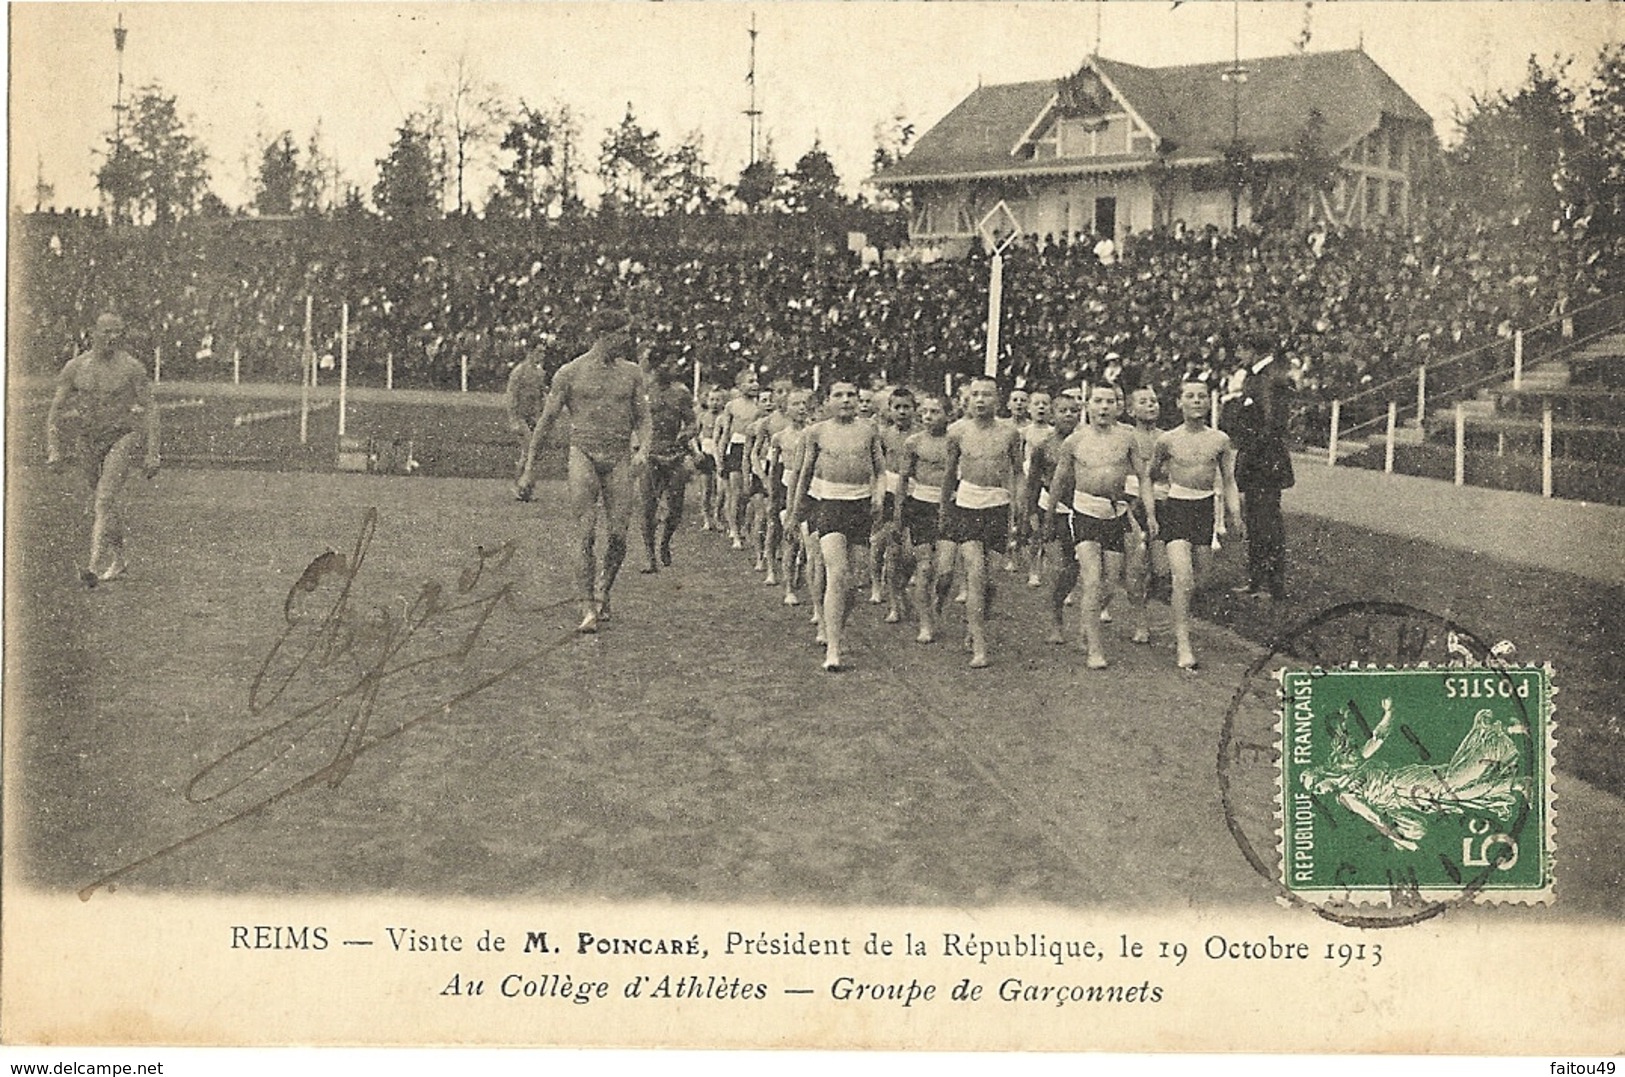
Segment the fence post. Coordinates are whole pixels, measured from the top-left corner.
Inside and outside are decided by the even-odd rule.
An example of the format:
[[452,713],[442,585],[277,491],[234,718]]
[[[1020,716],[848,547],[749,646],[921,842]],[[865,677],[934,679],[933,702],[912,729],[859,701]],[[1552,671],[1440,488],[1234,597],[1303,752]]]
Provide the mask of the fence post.
[[1425,430],[1426,406],[1426,367],[1423,363],[1418,369],[1417,396],[1417,419],[1418,427]]
[[1458,401],[1454,406],[1455,455],[1454,464],[1454,484],[1458,486],[1464,485],[1465,462],[1465,415],[1463,404]]
[[348,305],[346,301],[341,308],[341,339],[340,344],[338,436],[342,439],[346,434],[348,359]]
[[1517,329],[1514,334],[1513,381],[1513,391],[1521,391],[1523,371],[1523,329]]
[[234,348],[233,355],[233,384],[236,385],[240,384],[240,369],[241,365],[240,348]]
[[161,345],[155,346],[154,353],[154,384],[161,383],[162,367],[162,354]]
[[465,353],[460,356],[460,391],[464,393],[468,392],[468,355]]
[[1340,420],[1341,401],[1334,399],[1331,406],[1331,413],[1328,452],[1328,466],[1336,466],[1337,454]]
[[701,385],[701,369],[702,365],[697,355],[693,360],[693,396],[697,404],[703,405],[703,402],[699,401]]
[[1397,416],[1397,401],[1390,401],[1388,406],[1385,441],[1385,451],[1384,474],[1393,474],[1394,465]]
[[1553,498],[1553,472],[1552,468],[1553,446],[1553,414],[1551,400],[1548,398],[1543,401],[1542,424],[1542,497]]
[[386,390],[393,390],[393,354],[390,352],[386,354]]

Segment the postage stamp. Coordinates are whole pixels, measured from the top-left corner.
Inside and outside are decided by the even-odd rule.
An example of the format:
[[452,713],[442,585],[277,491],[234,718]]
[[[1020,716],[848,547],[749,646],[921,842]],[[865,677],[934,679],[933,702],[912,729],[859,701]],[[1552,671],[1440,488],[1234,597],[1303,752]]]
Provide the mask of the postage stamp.
[[1279,810],[1282,883],[1288,894],[1312,903],[1395,905],[1410,901],[1466,900],[1495,903],[1535,903],[1552,899],[1554,838],[1552,779],[1553,718],[1551,666],[1284,668],[1279,674],[1281,695]]

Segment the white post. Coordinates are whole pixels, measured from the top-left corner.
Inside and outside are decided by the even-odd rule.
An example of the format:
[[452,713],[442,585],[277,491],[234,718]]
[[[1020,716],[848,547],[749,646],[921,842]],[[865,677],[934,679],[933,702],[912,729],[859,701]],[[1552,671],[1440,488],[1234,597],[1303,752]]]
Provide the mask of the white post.
[[953,397],[952,380],[952,376],[951,372],[946,372],[944,376],[944,395],[951,408]]
[[1385,474],[1392,474],[1394,466],[1396,432],[1397,418],[1397,401],[1390,401],[1388,408],[1385,441],[1385,457],[1384,470]]
[[234,348],[233,355],[233,385],[240,384],[240,348]]
[[1426,369],[1425,364],[1418,367],[1417,398],[1417,423],[1419,428],[1425,429],[1426,407]]
[[812,374],[812,389],[814,393],[818,392],[820,387],[821,369],[821,364],[815,364]]
[[996,377],[998,372],[998,359],[1000,335],[1000,322],[1002,306],[1002,254],[995,252],[991,260],[988,300],[988,318],[984,367],[984,374],[989,377]]
[[693,395],[697,402],[700,394],[701,382],[701,363],[697,357],[693,361]]
[[1341,400],[1333,400],[1331,408],[1330,429],[1328,451],[1328,466],[1335,466],[1337,457],[1341,404]]
[[162,351],[161,346],[155,346],[154,353],[154,383],[161,383],[162,365]]
[[386,390],[393,390],[393,353],[390,352],[386,354]]
[[1454,484],[1458,486],[1464,485],[1465,460],[1465,412],[1461,402],[1457,402],[1454,407],[1455,456],[1454,463]]
[[465,353],[460,356],[460,390],[465,393],[468,391],[468,355]]
[[315,368],[312,340],[312,297],[307,295],[305,307],[304,332],[301,379],[300,439],[302,445],[308,443],[308,429],[310,405],[310,390],[313,381]]
[[1543,402],[1542,425],[1542,497],[1553,498],[1553,474],[1552,469],[1553,447],[1553,415],[1551,402],[1549,398]]
[[1210,408],[1211,416],[1210,425],[1215,429],[1219,428],[1221,406],[1220,399],[1220,394],[1216,391],[1210,392]]
[[1518,392],[1522,387],[1523,363],[1523,331],[1519,328],[1514,334],[1513,390]]
[[338,434],[341,439],[346,435],[348,352],[348,305],[346,301],[341,308],[340,374],[339,391]]

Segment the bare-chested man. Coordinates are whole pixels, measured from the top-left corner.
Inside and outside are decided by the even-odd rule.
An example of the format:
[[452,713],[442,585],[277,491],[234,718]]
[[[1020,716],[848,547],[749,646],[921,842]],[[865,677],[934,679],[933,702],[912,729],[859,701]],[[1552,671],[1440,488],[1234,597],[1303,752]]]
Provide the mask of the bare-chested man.
[[766,583],[776,584],[775,566],[770,563],[767,553],[771,493],[767,473],[767,449],[772,436],[788,422],[781,412],[782,394],[788,391],[788,385],[775,384],[758,392],[758,416],[746,429],[745,457],[747,496],[746,529],[749,550],[755,555],[754,570],[766,573]]
[[882,516],[871,539],[872,549],[879,551],[871,555],[874,589],[885,583],[885,596],[889,606],[885,619],[888,624],[902,621],[910,572],[904,562],[908,551],[901,541],[901,531],[897,524],[902,493],[901,470],[905,443],[914,431],[916,404],[912,391],[902,385],[885,391],[887,421],[878,427],[885,453],[885,496]]
[[[1113,385],[1101,383],[1091,387],[1087,403],[1087,421],[1062,443],[1051,485],[1052,491],[1071,490],[1073,539],[1082,585],[1080,616],[1089,669],[1101,669],[1107,667],[1099,616],[1102,581],[1121,569],[1127,520],[1123,493],[1125,476],[1132,472],[1149,488],[1150,460],[1141,450],[1132,431],[1117,422],[1117,394]],[[1154,505],[1148,509],[1148,530],[1154,535],[1158,526]]]
[[[89,589],[99,581],[116,579],[126,572],[123,493],[138,452],[144,450],[143,468],[147,479],[156,476],[160,463],[159,415],[146,367],[120,347],[125,325],[118,315],[105,312],[94,324],[91,349],[70,359],[60,371],[47,415],[47,463],[55,468],[63,462],[59,424],[71,416],[77,456],[93,495],[93,522],[89,558],[78,578]],[[142,428],[137,428],[137,412],[142,414]],[[104,554],[111,556],[103,567]]]
[[703,408],[696,416],[699,455],[696,459],[701,476],[702,512],[701,531],[722,530],[722,484],[720,479],[723,455],[718,446],[717,435],[722,413],[727,402],[727,392],[719,387],[711,387],[704,393]]
[[[1135,619],[1132,640],[1137,643],[1148,643],[1150,639],[1148,601],[1153,576],[1166,574],[1166,532],[1159,541],[1149,541],[1146,534],[1146,501],[1153,502],[1161,513],[1166,500],[1168,488],[1165,475],[1154,467],[1152,475],[1153,488],[1149,495],[1139,487],[1137,475],[1127,476],[1125,489],[1130,509],[1131,531],[1126,537],[1125,577],[1129,598],[1134,607]],[[1129,417],[1142,450],[1148,457],[1154,457],[1155,445],[1162,432],[1159,426],[1160,404],[1156,391],[1151,386],[1140,386],[1129,393]]]
[[822,626],[826,642],[825,671],[841,672],[844,668],[841,648],[846,615],[850,604],[850,548],[867,544],[874,520],[882,502],[883,447],[874,426],[857,418],[858,389],[850,381],[833,384],[829,398],[834,416],[809,428],[803,436],[801,465],[791,501],[790,520],[799,522],[807,494],[818,498],[816,528],[825,571]]
[[[1023,441],[1023,466],[1018,492],[1020,503],[1024,506],[1029,504],[1034,487],[1042,482],[1032,469],[1031,457],[1034,446],[1052,436],[1054,429],[1051,423],[1052,395],[1041,389],[1033,389],[1028,396],[1028,423],[1021,428]],[[1017,567],[1015,552],[1026,541],[1029,573],[1028,586],[1037,588],[1042,583],[1039,575],[1045,537],[1030,530],[1028,516],[1024,511],[1019,518],[1015,545],[1007,556],[1006,571],[1014,571]]]
[[[812,394],[806,389],[793,389],[788,393],[783,413],[789,422],[769,438],[768,451],[769,484],[772,495],[769,520],[770,556],[780,558],[785,590],[783,604],[792,606],[800,604],[796,592],[796,579],[805,559],[805,546],[796,530],[787,530],[790,489],[796,480],[796,466],[804,432],[807,427]],[[767,583],[775,582],[770,571]]]
[[[525,355],[512,369],[507,384],[506,399],[509,430],[519,438],[519,447],[515,467],[515,479],[523,469],[527,455],[531,434],[544,406],[548,383],[544,364],[546,349],[540,343]],[[520,501],[529,500],[530,491],[520,487],[516,481],[514,488],[514,496]]]
[[919,579],[916,601],[920,625],[916,642],[927,644],[934,642],[947,587],[951,587],[956,545],[941,533],[938,524],[947,459],[948,401],[940,395],[922,396],[918,409],[919,429],[906,436],[897,464],[900,491],[894,518],[902,547],[913,555],[902,560],[902,575]]
[[759,384],[756,372],[748,366],[736,375],[737,395],[726,403],[718,422],[717,445],[721,458],[720,479],[724,488],[724,516],[733,549],[744,549],[745,510],[748,485],[747,462],[745,458],[748,427],[758,417],[759,405],[757,400]]
[[965,572],[967,625],[972,669],[988,666],[985,625],[990,585],[985,556],[1004,548],[1014,528],[1017,486],[1022,460],[1021,435],[1015,426],[994,416],[999,392],[993,378],[980,377],[971,381],[967,416],[948,426],[947,452],[938,527],[957,544]]
[[1154,469],[1165,469],[1170,483],[1163,532],[1172,578],[1171,602],[1178,667],[1192,670],[1198,665],[1190,642],[1190,603],[1200,575],[1206,575],[1215,529],[1215,478],[1222,479],[1224,504],[1233,534],[1244,538],[1239,496],[1234,475],[1235,451],[1227,434],[1209,427],[1210,391],[1204,382],[1188,380],[1181,385],[1179,404],[1184,423],[1159,435],[1152,464]]
[[[580,546],[584,615],[578,630],[592,634],[609,614],[610,593],[626,553],[626,534],[633,505],[633,470],[644,466],[644,453],[652,438],[645,377],[630,359],[632,341],[629,315],[623,310],[609,309],[595,313],[587,326],[595,341],[587,352],[566,364],[556,373],[544,410],[533,432],[519,483],[521,489],[533,488],[534,456],[560,415],[568,410],[570,423],[567,475],[571,506],[577,523]],[[607,541],[601,569],[593,549],[598,504],[602,503],[606,519]],[[636,431],[639,448],[634,456],[631,443]]]
[[[1063,617],[1066,600],[1078,583],[1079,567],[1072,539],[1071,508],[1071,491],[1053,491],[1049,485],[1060,457],[1062,443],[1076,430],[1080,416],[1080,403],[1077,397],[1063,394],[1055,397],[1053,408],[1054,423],[1046,435],[1031,445],[1028,457],[1029,482],[1024,506],[1034,540],[1034,570],[1042,561],[1038,556],[1048,543],[1058,543],[1061,550],[1051,591],[1051,630],[1047,641],[1058,644],[1063,642]],[[1052,506],[1056,512],[1051,522]]]

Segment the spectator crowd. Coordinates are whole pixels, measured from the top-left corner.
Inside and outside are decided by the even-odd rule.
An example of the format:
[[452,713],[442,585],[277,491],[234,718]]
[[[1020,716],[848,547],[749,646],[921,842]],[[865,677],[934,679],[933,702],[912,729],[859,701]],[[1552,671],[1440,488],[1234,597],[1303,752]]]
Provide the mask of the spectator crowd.
[[[100,310],[123,313],[143,360],[162,348],[165,378],[229,379],[235,354],[245,380],[295,379],[303,348],[305,295],[312,295],[316,356],[337,354],[340,301],[349,302],[351,378],[382,385],[387,364],[399,387],[460,387],[499,391],[515,361],[540,346],[552,368],[574,355],[585,316],[607,302],[633,310],[640,342],[702,363],[705,381],[726,382],[746,363],[773,377],[881,376],[925,384],[982,367],[989,267],[979,250],[957,259],[863,258],[807,222],[724,218],[551,222],[531,227],[459,218],[408,231],[373,219],[188,221],[173,229],[107,229],[94,219],[34,215],[13,230],[14,352],[27,370],[54,370],[79,346]],[[1104,259],[1091,240],[1070,243],[1029,236],[1005,256],[1001,359],[1005,376],[1048,385],[1098,379],[1133,364],[1167,387],[1189,372],[1223,376],[1240,333],[1264,333],[1289,363],[1300,401],[1330,400],[1543,322],[1619,284],[1610,278],[1618,252],[1580,248],[1558,232],[1449,212],[1414,231],[1338,231],[1321,225],[1273,232],[1174,231],[1134,236]]]

